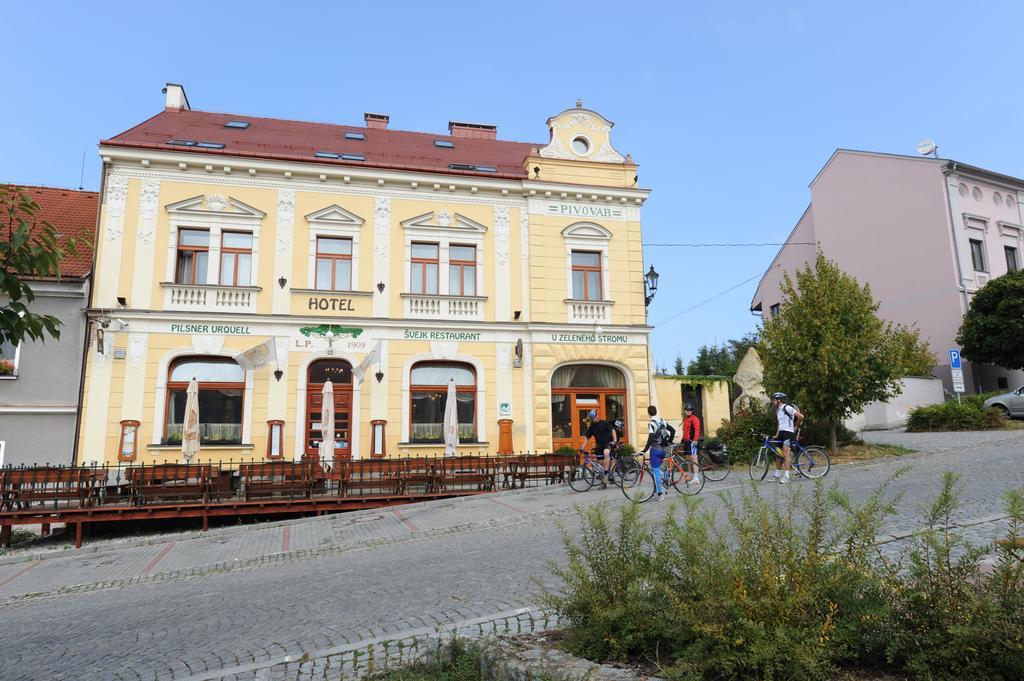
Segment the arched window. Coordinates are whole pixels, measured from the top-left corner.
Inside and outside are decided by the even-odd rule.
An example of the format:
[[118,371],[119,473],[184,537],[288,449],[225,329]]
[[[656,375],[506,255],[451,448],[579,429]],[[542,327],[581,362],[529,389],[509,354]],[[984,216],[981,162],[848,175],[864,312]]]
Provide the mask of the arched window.
[[305,451],[308,456],[318,454],[320,443],[324,436],[322,425],[323,389],[326,381],[331,380],[334,399],[334,417],[333,450],[335,459],[346,459],[351,457],[352,381],[352,368],[350,363],[341,359],[322,359],[311,363],[307,370],[306,431]]
[[230,358],[212,357],[188,357],[175,360],[170,366],[168,381],[164,444],[180,444],[187,397],[186,392],[191,378],[198,381],[199,397],[200,441],[202,445],[241,444],[245,376],[243,368]]
[[476,374],[472,365],[455,362],[420,362],[412,366],[410,378],[411,419],[410,424],[410,441],[421,443],[443,443],[443,424],[449,381],[454,380],[456,388],[456,405],[459,427],[459,438],[461,442],[477,442],[476,413]]

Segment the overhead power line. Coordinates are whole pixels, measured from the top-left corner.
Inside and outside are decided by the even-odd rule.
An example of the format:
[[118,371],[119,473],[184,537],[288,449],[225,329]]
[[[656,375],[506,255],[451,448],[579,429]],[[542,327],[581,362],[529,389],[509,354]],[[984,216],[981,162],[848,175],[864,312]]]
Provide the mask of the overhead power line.
[[653,325],[656,328],[663,325],[670,321],[699,308],[754,280],[762,277],[765,272],[759,272],[753,276],[698,303],[690,307],[680,311]]
[[691,248],[714,247],[752,247],[775,246],[798,245],[817,245],[816,242],[764,242],[762,243],[644,243],[643,247],[686,247]]

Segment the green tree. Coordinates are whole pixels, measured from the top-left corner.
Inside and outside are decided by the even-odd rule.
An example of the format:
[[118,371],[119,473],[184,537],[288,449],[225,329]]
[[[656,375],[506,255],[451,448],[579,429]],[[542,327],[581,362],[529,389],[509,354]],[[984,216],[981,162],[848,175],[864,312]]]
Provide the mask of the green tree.
[[76,239],[72,237],[60,237],[53,225],[37,218],[39,206],[29,195],[15,187],[0,186],[0,207],[7,230],[0,229],[0,334],[0,341],[18,345],[26,339],[44,342],[47,335],[59,338],[61,321],[54,316],[37,314],[30,311],[29,306],[36,298],[28,282],[37,277],[60,277],[60,262],[66,254],[75,254]]
[[681,355],[677,354],[675,361],[674,368],[674,372],[676,376],[684,375],[685,371],[683,361]]
[[1009,369],[1024,369],[1024,271],[1015,271],[993,279],[976,293],[964,318],[957,339],[962,349],[962,355],[972,361],[996,365]]
[[809,265],[795,273],[796,282],[787,273],[780,287],[784,297],[780,312],[764,322],[757,348],[764,365],[764,384],[768,393],[780,390],[789,394],[809,417],[827,420],[833,454],[837,448],[836,429],[843,419],[861,411],[867,403],[897,396],[901,390],[900,378],[911,373],[920,374],[924,356],[930,354],[915,330],[885,322],[877,316],[878,304],[873,300],[869,285],[861,286],[856,279],[844,272],[819,249],[814,268]]
[[703,345],[698,349],[697,356],[689,363],[686,373],[690,375],[712,375],[733,376],[747,349],[756,345],[758,341],[758,336],[756,332],[751,332],[738,339],[729,339],[721,345]]

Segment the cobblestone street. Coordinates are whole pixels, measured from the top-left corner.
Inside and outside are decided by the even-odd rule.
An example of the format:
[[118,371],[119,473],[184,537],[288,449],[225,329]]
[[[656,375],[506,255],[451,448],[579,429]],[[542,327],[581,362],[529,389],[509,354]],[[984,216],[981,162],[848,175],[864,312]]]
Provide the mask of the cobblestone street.
[[[20,679],[172,679],[269,678],[269,667],[287,656],[297,657],[376,637],[402,637],[407,632],[517,612],[534,604],[538,582],[552,583],[546,565],[562,555],[558,525],[573,522],[574,503],[623,502],[619,490],[593,491],[581,496],[564,487],[550,487],[295,521],[169,535],[128,542],[97,541],[78,551],[23,552],[0,556],[0,599],[4,599],[0,646],[0,676],[9,681]],[[991,539],[1003,529],[1001,491],[1024,484],[1024,431],[954,434],[868,433],[869,441],[898,444],[917,450],[914,455],[834,468],[828,479],[855,495],[867,495],[901,465],[912,469],[893,486],[904,493],[903,512],[887,530],[898,537],[920,526],[917,508],[934,494],[944,471],[960,472],[964,503],[958,518],[977,542]],[[709,483],[702,495],[712,509],[723,506],[715,491],[735,489],[748,482],[745,468],[737,467],[723,483]],[[767,498],[781,498],[811,483],[802,481],[787,488],[763,483]],[[647,504],[644,513],[665,513],[665,507]]]

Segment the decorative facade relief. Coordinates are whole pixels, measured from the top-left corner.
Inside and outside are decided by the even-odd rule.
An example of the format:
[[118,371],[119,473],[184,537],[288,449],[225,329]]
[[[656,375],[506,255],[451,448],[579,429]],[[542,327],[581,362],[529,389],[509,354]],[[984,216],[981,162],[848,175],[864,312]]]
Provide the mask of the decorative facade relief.
[[530,243],[529,238],[529,219],[527,210],[520,209],[520,230],[521,252],[521,258],[525,266],[529,261],[529,247]]
[[376,197],[375,201],[374,218],[374,247],[377,254],[385,258],[389,255],[390,249],[391,197]]
[[226,196],[217,194],[207,195],[206,200],[207,208],[212,211],[222,211],[227,205],[227,200]]
[[603,143],[598,151],[591,156],[590,158],[595,161],[621,163],[624,161],[623,157],[606,143]]
[[148,178],[142,180],[139,201],[139,224],[137,234],[139,240],[146,245],[151,245],[154,239],[157,210],[159,202],[160,186],[159,180]]
[[201,335],[192,335],[191,340],[192,347],[195,352],[201,354],[219,354],[224,346],[225,336],[221,335],[209,335],[203,334]]
[[127,349],[127,358],[132,368],[138,368],[143,365],[147,353],[149,333],[133,333],[129,335]]
[[509,206],[494,206],[494,213],[495,235],[495,250],[496,260],[498,264],[503,265],[507,263],[509,258],[509,244],[510,231],[509,210]]
[[435,213],[435,219],[438,225],[443,227],[447,227],[452,224],[453,214],[449,211],[439,211]]
[[[277,217],[277,250],[283,252],[288,251],[292,246],[292,235],[295,206],[295,189],[279,189],[278,194]],[[208,205],[213,196],[208,200]]]
[[127,178],[114,176],[108,179],[105,191],[106,195],[106,222],[105,231],[107,240],[115,241],[121,238],[123,232],[120,218],[124,217],[128,182]]

